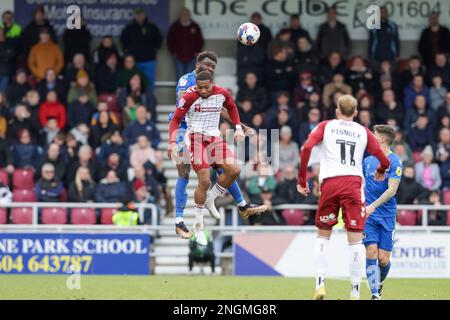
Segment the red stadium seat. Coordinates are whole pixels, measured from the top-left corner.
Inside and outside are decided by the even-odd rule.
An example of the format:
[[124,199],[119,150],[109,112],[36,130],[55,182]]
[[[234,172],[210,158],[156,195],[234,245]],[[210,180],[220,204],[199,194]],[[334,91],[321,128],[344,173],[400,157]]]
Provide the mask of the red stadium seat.
[[118,97],[114,94],[107,93],[103,93],[99,95],[98,100],[102,102],[106,102],[108,106],[108,110],[114,112],[120,112],[119,104],[118,101]]
[[9,185],[8,173],[3,169],[0,169],[0,182],[1,182],[5,185]]
[[16,202],[35,202],[37,201],[36,196],[34,190],[30,189],[14,189],[13,194],[13,201]]
[[446,189],[448,190],[443,191],[443,199],[445,205],[446,203],[446,205],[450,204],[450,189]]
[[28,207],[23,207],[25,208],[13,208],[12,211],[12,222],[15,224],[32,224],[33,222],[33,212],[32,208]]
[[96,224],[96,213],[95,209],[89,208],[75,208],[71,209],[71,224],[79,224],[77,225],[84,224]]
[[112,217],[117,210],[118,209],[112,208],[103,208],[101,211],[101,224],[113,224],[112,219]]
[[8,220],[7,217],[8,219],[7,209],[5,208],[0,208],[0,224],[6,224]]
[[14,189],[33,189],[35,184],[34,181],[34,170],[32,169],[16,169],[13,174],[13,185]]
[[43,224],[66,224],[67,222],[67,212],[65,208],[43,208],[42,211],[42,219],[41,219]]
[[416,220],[417,216],[416,212],[409,210],[402,210],[398,212],[397,220],[400,225],[411,226],[416,225]]
[[419,151],[415,151],[417,152],[413,152],[412,155],[415,163],[420,162],[421,160],[421,152]]
[[409,59],[400,59],[397,64],[397,73],[400,74],[405,70],[406,70],[406,69],[408,65]]
[[449,227],[450,225],[450,210],[448,211],[447,212],[447,219],[446,223]]
[[282,215],[285,220],[287,225],[304,225],[304,221],[305,221],[304,217],[305,215],[303,210],[295,209],[285,209],[282,211]]

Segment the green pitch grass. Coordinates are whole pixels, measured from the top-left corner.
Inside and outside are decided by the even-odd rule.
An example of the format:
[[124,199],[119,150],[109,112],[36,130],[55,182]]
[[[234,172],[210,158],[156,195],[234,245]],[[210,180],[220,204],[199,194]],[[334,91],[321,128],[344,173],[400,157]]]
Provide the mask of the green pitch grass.
[[[165,299],[237,299],[242,300],[261,299],[266,300],[281,299],[285,300],[311,299],[314,290],[314,280],[307,278],[251,277],[214,276],[81,276],[81,290],[69,290],[66,286],[67,276],[25,275],[1,275],[0,280],[0,299]],[[450,299],[450,279],[387,279],[383,295],[383,299]],[[349,291],[349,280],[327,279],[327,299],[348,299]],[[369,291],[364,281],[362,287],[362,299],[369,299]]]

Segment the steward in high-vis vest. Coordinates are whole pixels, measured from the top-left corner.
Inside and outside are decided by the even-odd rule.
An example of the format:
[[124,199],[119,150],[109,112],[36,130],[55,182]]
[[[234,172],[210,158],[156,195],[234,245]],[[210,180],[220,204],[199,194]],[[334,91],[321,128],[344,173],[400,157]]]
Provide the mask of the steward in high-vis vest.
[[124,203],[122,207],[117,211],[114,214],[112,218],[113,224],[123,226],[134,226],[139,224],[139,216],[137,210],[134,205],[134,204],[130,202],[131,203]]

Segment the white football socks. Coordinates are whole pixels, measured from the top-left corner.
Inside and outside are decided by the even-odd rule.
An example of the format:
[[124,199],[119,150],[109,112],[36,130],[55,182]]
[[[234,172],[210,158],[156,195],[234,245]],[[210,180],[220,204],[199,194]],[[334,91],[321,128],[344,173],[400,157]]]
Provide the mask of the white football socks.
[[325,277],[327,269],[328,263],[328,249],[330,240],[322,237],[318,236],[316,240],[315,250],[314,255],[315,259],[314,259],[316,275],[316,289],[324,286]]
[[365,249],[361,241],[353,243],[349,243],[349,264],[351,287],[351,298],[359,298],[360,294],[360,288],[361,280],[363,272],[363,268],[365,257]]
[[208,200],[212,199],[214,200],[218,197],[222,195],[225,191],[226,189],[221,186],[217,183],[215,183],[215,184],[208,193],[207,196]]

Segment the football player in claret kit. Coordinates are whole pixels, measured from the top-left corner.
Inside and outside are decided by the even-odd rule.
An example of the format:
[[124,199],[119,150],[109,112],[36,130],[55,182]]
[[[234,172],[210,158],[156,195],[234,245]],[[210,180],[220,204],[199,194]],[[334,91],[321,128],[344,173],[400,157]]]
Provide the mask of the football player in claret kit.
[[371,293],[371,300],[380,300],[383,282],[386,278],[390,268],[390,253],[393,249],[396,218],[396,201],[395,197],[402,175],[402,165],[398,156],[390,150],[395,137],[395,132],[392,127],[385,125],[375,125],[374,132],[385,154],[390,159],[390,166],[386,173],[384,181],[375,181],[374,176],[376,170],[379,165],[379,161],[374,157],[370,156],[365,159],[363,165],[364,174],[366,182],[365,190],[367,206],[366,209],[366,220],[364,230],[364,237],[363,241],[366,248],[366,273]]
[[[208,210],[213,214],[208,203],[214,205],[214,201],[218,196],[222,195],[239,176],[240,168],[237,164],[232,149],[222,140],[219,128],[222,108],[225,107],[236,129],[235,138],[244,138],[244,133],[240,121],[238,110],[230,94],[226,89],[213,84],[211,74],[205,70],[197,74],[196,86],[190,88],[178,102],[177,108],[170,123],[169,130],[170,137],[168,151],[169,158],[173,157],[177,149],[176,142],[176,133],[182,120],[186,116],[187,129],[189,136],[190,156],[191,164],[198,177],[198,184],[194,195],[196,214],[194,232],[202,230],[204,213]],[[208,193],[210,178],[210,166],[224,170],[218,177],[217,182]]]
[[337,224],[339,209],[342,208],[342,217],[347,231],[351,288],[350,299],[360,299],[360,285],[365,255],[365,250],[362,242],[365,217],[364,180],[362,167],[365,150],[374,155],[380,162],[380,164],[376,169],[374,178],[380,181],[384,179],[385,172],[389,165],[389,160],[380,147],[376,137],[366,128],[353,121],[357,113],[357,100],[350,95],[343,95],[338,99],[336,111],[336,119],[322,122],[311,132],[301,151],[301,158],[298,182],[298,191],[305,196],[310,192],[306,179],[307,166],[312,149],[316,145],[320,144],[320,167],[319,180],[321,197],[320,195],[316,217],[316,224],[318,231],[315,250],[316,288],[314,299],[320,300],[325,298],[325,278],[328,261],[328,248],[333,226]]
[[[177,167],[178,177],[175,189],[176,213],[175,229],[177,234],[183,238],[188,239],[192,236],[192,232],[185,225],[183,219],[184,211],[187,201],[188,195],[186,190],[189,180],[190,166],[189,153],[185,144],[185,137],[187,126],[185,119],[181,119],[180,126],[177,132],[176,141],[178,157]],[[196,64],[196,69],[190,73],[182,76],[178,81],[176,89],[176,104],[181,99],[189,88],[196,85],[197,75],[202,71],[208,71],[213,76],[217,61],[217,57],[216,53],[209,51],[204,51],[198,54]],[[240,214],[242,218],[246,218],[252,215],[261,213],[267,210],[267,206],[260,206],[247,203],[244,198],[237,182],[233,182],[228,190],[233,197],[239,209]],[[206,203],[212,215],[218,219],[220,215],[213,203]],[[174,113],[170,113],[169,120],[171,120]],[[249,128],[242,124],[244,131]],[[219,167],[218,174],[223,173]],[[225,117],[226,113],[222,112],[222,116]]]

